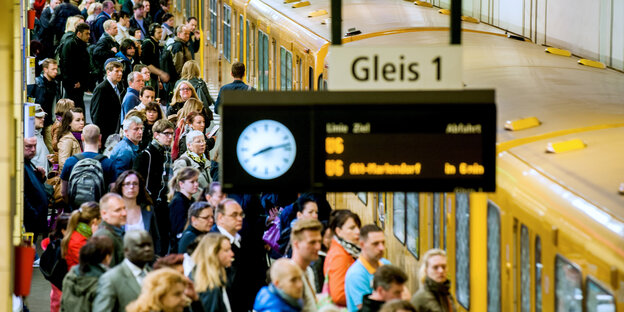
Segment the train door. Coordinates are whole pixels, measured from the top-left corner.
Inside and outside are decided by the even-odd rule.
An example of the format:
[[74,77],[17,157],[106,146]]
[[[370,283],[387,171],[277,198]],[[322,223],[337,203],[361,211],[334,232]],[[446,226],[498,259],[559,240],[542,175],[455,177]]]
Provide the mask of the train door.
[[222,53],[223,57],[227,64],[224,64],[223,72],[225,77],[227,77],[226,73],[228,72],[231,64],[232,58],[232,30],[231,21],[232,11],[231,7],[227,4],[223,4],[223,10],[222,23],[223,27],[222,38]]
[[255,85],[256,81],[255,76],[256,78],[256,68],[255,64],[256,56],[256,51],[255,46],[256,48],[255,37],[255,26],[248,20],[247,20],[246,34],[246,38],[247,42],[246,51],[247,55],[245,60],[246,64],[247,72],[247,82],[251,85]]

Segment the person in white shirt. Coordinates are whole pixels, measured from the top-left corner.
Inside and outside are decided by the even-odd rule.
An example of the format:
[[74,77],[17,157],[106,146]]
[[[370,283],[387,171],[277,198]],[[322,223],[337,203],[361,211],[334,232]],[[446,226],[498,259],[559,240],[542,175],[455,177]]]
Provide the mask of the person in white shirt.
[[120,45],[124,39],[132,39],[132,37],[129,33],[130,22],[131,16],[126,13],[127,12],[121,11],[119,14],[119,20],[117,24],[118,32],[116,36],[114,38]]

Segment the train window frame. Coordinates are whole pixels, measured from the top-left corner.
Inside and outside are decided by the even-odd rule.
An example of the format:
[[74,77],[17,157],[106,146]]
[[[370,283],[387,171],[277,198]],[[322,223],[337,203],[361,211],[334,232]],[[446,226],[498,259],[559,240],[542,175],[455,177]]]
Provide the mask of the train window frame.
[[314,91],[314,68],[311,66],[309,66],[308,71],[308,86],[310,91]]
[[245,22],[244,17],[241,13],[239,16],[239,26],[238,39],[239,37],[238,61],[244,64],[244,46],[245,32],[244,34]]
[[[456,193],[455,200],[456,200],[455,221],[455,242],[456,240],[455,261],[456,299],[459,304],[466,309],[470,311],[470,201],[468,193]],[[467,243],[463,244],[459,243],[460,239],[465,239]],[[461,218],[465,213],[465,220]],[[466,250],[460,250],[460,248],[464,248],[465,246]]]
[[[559,279],[559,275],[558,272],[560,267],[560,263],[567,265],[578,273],[579,287],[581,295],[583,297],[584,293],[582,271],[580,267],[575,263],[571,261],[559,254],[557,254],[555,258],[554,277],[554,307],[553,311],[560,311],[558,308],[559,304],[559,288],[561,283]],[[580,308],[578,311],[583,311],[583,299],[582,297],[579,304]],[[563,302],[569,302],[575,300],[567,300]],[[568,310],[561,310],[566,311]]]
[[270,90],[277,90],[277,66],[275,66],[277,58],[277,43],[275,38],[271,38],[270,42],[271,46],[269,57],[269,65],[270,73],[269,78],[272,85],[272,89]]
[[[419,260],[420,248],[420,194],[416,192],[410,192],[406,194],[406,241],[405,245],[409,252],[414,256],[416,260]],[[410,197],[414,198],[414,200],[410,201],[409,198]],[[414,204],[410,207],[410,203]]]
[[[487,312],[498,312],[502,311],[502,245],[501,210],[493,201],[488,201],[487,208],[487,218],[486,222],[487,226],[487,285]],[[496,228],[493,227],[491,221],[496,220]],[[498,291],[498,295],[496,299],[494,292],[496,290]],[[498,282],[498,287],[490,284],[496,284],[494,282]],[[490,214],[495,212],[496,215]],[[491,240],[492,237],[496,239]],[[494,234],[495,236],[490,236]]]
[[441,193],[433,193],[433,203],[431,207],[432,211],[431,217],[432,219],[432,232],[433,248],[440,248],[440,235],[441,229],[440,225],[441,221],[441,207],[440,203],[441,197]]
[[284,91],[288,91],[292,90],[292,52],[283,46],[280,46],[280,90]]
[[535,240],[534,252],[535,266],[535,292],[534,290],[535,296],[535,312],[541,312],[542,310],[543,304],[542,300],[543,296],[542,291],[542,285],[543,275],[542,273],[543,269],[542,252],[542,248],[541,237],[538,235],[536,235]]
[[617,311],[617,306],[615,303],[615,297],[613,291],[611,291],[606,287],[597,279],[592,276],[588,275],[585,280],[585,285],[583,297],[584,297],[584,311],[591,312],[597,311],[597,309],[589,310],[594,307],[589,307],[590,303],[590,294],[589,296],[590,288],[590,284],[601,290],[603,294],[610,296],[612,300],[613,311]]
[[253,70],[253,68],[251,60],[254,56],[252,47],[253,45],[250,34],[252,33],[251,31],[251,27],[252,25],[250,21],[246,19],[246,27],[245,31],[246,41],[246,55],[245,59],[247,82],[251,84],[251,74]]
[[231,62],[232,41],[231,38],[231,24],[232,8],[228,4],[224,3],[223,6],[223,14],[222,18],[223,28],[222,35],[223,33],[223,55],[225,59],[229,62]]
[[217,0],[208,0],[210,1],[209,5],[210,23],[210,42],[216,49],[217,45]]
[[[392,222],[393,234],[402,245],[405,245],[406,235],[406,225],[405,221],[406,203],[406,192],[393,192],[393,209]],[[402,195],[402,198],[398,197]],[[402,213],[396,213],[400,211]]]
[[268,34],[264,33],[262,30],[258,29],[258,90],[263,91],[269,91],[269,57],[268,38]]
[[531,312],[531,271],[530,248],[530,237],[529,228],[525,224],[521,224],[520,229],[519,245],[520,249],[519,256],[519,279],[520,283],[519,287],[520,295],[520,312]]

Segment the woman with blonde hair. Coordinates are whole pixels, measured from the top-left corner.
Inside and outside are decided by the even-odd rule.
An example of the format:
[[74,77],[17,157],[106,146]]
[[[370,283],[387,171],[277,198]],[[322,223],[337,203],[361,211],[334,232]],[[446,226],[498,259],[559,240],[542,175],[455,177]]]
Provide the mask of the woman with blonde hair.
[[190,167],[186,167],[174,172],[174,177],[169,182],[169,189],[168,200],[170,201],[169,206],[170,222],[172,239],[171,240],[171,250],[178,250],[177,242],[183,231],[189,209],[194,200],[192,195],[198,192],[199,188],[198,180],[200,173],[197,169]]
[[102,3],[98,2],[96,2],[88,6],[87,12],[88,16],[86,20],[87,24],[93,22],[102,11],[103,7]]
[[66,261],[69,270],[73,266],[79,264],[79,252],[81,247],[85,245],[87,241],[98,228],[101,221],[100,211],[98,203],[94,202],[86,202],[81,205],[79,209],[73,211],[69,220],[65,234],[61,242],[61,255]]
[[171,115],[177,114],[179,110],[183,107],[188,99],[193,98],[199,100],[199,98],[195,89],[189,81],[183,80],[179,80],[173,91],[173,94],[171,102],[172,103],[169,107],[167,111],[167,118]]
[[187,284],[187,280],[182,274],[175,270],[170,268],[163,268],[153,271],[148,274],[143,282],[141,292],[138,298],[126,307],[126,312],[183,312],[185,307],[189,305],[190,301],[184,293]]
[[215,312],[226,311],[231,312],[230,302],[225,288],[227,283],[226,269],[231,266],[234,258],[234,254],[231,247],[230,241],[226,236],[216,233],[207,233],[201,240],[191,257],[195,264],[195,267],[190,275],[195,284],[195,289],[198,293],[205,312]]
[[208,107],[214,103],[209,93],[206,83],[201,79],[200,74],[200,67],[198,62],[194,60],[190,60],[185,62],[181,72],[181,79],[186,80],[194,87],[197,93],[198,97],[204,104],[205,107]]
[[84,114],[82,108],[73,108],[65,113],[62,120],[60,130],[58,133],[58,157],[59,169],[61,171],[66,160],[70,157],[77,154],[82,153],[82,131],[85,125]]
[[173,143],[172,150],[172,159],[177,159],[180,154],[179,142],[181,138],[191,131],[191,127],[186,125],[186,120],[189,115],[193,113],[201,113],[203,109],[203,105],[201,101],[191,98],[186,101],[183,107],[178,111],[176,115],[177,123],[175,121],[176,126]]

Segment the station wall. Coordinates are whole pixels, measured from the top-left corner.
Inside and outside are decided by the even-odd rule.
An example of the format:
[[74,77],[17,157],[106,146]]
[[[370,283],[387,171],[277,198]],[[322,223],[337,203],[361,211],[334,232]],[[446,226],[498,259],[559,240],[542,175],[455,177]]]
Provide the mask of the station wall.
[[[496,26],[527,38],[536,43],[565,49],[571,51],[574,55],[594,60],[598,60],[615,69],[624,70],[624,1],[615,0],[467,0],[462,0],[462,14],[476,18],[482,22]],[[426,0],[442,8],[450,9],[450,0]]]

